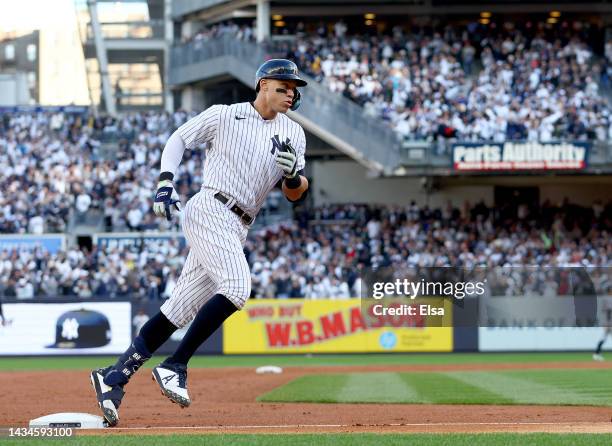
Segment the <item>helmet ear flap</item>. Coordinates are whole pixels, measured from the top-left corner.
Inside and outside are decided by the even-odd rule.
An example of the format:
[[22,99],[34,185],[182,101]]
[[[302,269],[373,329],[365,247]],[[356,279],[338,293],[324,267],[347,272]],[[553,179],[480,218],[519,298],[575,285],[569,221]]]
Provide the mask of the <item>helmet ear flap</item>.
[[289,108],[293,111],[297,110],[299,107],[301,103],[301,95],[298,89],[296,88],[294,88],[294,96],[292,102],[292,106]]

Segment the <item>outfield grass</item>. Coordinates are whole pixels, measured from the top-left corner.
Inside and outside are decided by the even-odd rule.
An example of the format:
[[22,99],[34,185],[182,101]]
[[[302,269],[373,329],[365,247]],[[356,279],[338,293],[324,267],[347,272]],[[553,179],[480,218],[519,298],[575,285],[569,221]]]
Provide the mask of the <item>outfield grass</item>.
[[[190,362],[190,367],[257,367],[262,365],[293,366],[339,366],[362,365],[416,365],[420,364],[517,363],[558,362],[570,361],[575,362],[592,362],[591,353],[451,353],[429,354],[396,354],[344,355],[308,355],[220,356],[196,356]],[[77,357],[64,357],[0,358],[0,371],[19,370],[50,370],[73,369],[90,369],[107,365],[116,362],[116,357],[102,357],[81,356]],[[164,357],[158,356],[148,361],[145,367],[152,367],[162,361]]]
[[546,446],[588,446],[611,445],[612,435],[604,434],[290,434],[236,435],[201,435],[127,436],[116,435],[108,436],[78,436],[70,439],[52,440],[48,439],[42,440],[26,439],[6,440],[5,444],[13,444],[21,446],[31,445],[54,444],[88,446],[98,446],[110,444],[117,444],[129,446],[169,445],[184,446],[202,445],[213,446],[287,446],[344,446],[367,445],[385,446],[400,445],[439,446],[445,445],[460,446],[527,446],[531,445]]
[[551,369],[546,370],[479,371],[386,373],[361,373],[310,375],[300,377],[259,397],[258,401],[273,402],[369,403],[458,404],[535,404],[612,406],[612,388],[609,370]]

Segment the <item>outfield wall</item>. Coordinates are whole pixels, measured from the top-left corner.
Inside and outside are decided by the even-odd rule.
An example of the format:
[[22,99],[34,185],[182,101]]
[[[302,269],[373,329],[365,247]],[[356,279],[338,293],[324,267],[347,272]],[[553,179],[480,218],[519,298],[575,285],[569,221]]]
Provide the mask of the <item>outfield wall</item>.
[[[140,328],[148,319],[159,311],[161,301],[117,301],[113,300],[95,301],[85,301],[73,299],[37,299],[25,302],[13,300],[2,304],[5,323],[0,326],[0,356],[12,356],[113,355],[122,353],[129,345]],[[209,340],[196,351],[201,354],[222,354],[222,329],[218,329]],[[174,352],[187,330],[188,326],[175,332],[168,341],[159,348],[157,354],[170,354]]]
[[[536,320],[514,319],[494,326],[478,327],[477,320],[480,306],[477,299],[468,299],[461,308],[453,307],[451,314],[453,324],[443,327],[430,327],[409,325],[402,319],[390,319],[384,324],[367,323],[360,300],[257,299],[249,302],[245,309],[232,316],[196,353],[203,354],[282,354],[337,353],[504,351],[592,351],[605,332],[603,327],[557,327],[540,324]],[[29,355],[114,355],[123,352],[143,324],[158,311],[161,301],[135,301],[56,299],[45,298],[25,302],[14,300],[2,302],[5,324],[0,326],[0,356]],[[189,327],[177,331],[158,351],[159,354],[170,354],[175,350]],[[612,297],[599,298],[599,308],[612,308]]]
[[245,309],[229,319],[224,325],[223,342],[223,352],[229,354],[271,354],[304,353],[425,352],[449,352],[453,350],[453,327],[414,327],[406,326],[401,319],[388,321],[390,326],[373,327],[366,322],[360,299],[340,300],[314,300],[294,299],[288,300],[263,299],[250,302]]
[[132,339],[131,320],[131,310],[132,306],[130,302],[84,302],[80,301],[50,302],[4,303],[2,307],[5,320],[0,329],[0,355],[68,355],[117,354],[123,352]]
[[478,329],[478,351],[584,351],[595,350],[596,345],[603,335],[603,329],[598,327],[482,327]]

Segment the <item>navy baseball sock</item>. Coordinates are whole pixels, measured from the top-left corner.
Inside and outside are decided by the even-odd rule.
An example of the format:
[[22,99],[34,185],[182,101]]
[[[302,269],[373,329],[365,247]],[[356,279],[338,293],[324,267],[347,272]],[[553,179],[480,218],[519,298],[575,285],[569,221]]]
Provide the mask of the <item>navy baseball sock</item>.
[[600,354],[602,350],[603,345],[605,341],[606,340],[602,340],[598,343],[597,348],[595,353],[597,354]]
[[146,347],[143,339],[140,335],[135,338],[130,346],[118,359],[115,365],[111,367],[104,377],[104,383],[109,386],[118,385],[122,386],[126,384],[134,373],[139,369],[142,364],[151,357],[151,354]]
[[164,344],[169,337],[177,330],[177,327],[169,321],[163,313],[160,311],[143,325],[139,334],[144,340],[146,347],[149,352],[154,353],[160,346]]
[[125,385],[131,377],[152,355],[170,336],[177,328],[160,312],[143,325],[138,336],[133,341],[131,345],[118,359],[116,363],[104,377],[105,384],[110,385]]
[[216,294],[205,303],[199,311],[194,319],[192,324],[185,335],[174,354],[165,360],[172,363],[177,363],[186,365],[197,349],[227,318],[237,310],[236,306],[228,299],[224,296],[220,294]]

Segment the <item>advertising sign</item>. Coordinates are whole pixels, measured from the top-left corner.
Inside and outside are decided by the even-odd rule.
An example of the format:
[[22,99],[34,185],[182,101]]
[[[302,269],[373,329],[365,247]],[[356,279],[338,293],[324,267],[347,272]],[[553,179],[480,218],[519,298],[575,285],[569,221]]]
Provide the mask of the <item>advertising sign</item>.
[[452,161],[454,170],[463,171],[503,171],[526,170],[578,170],[586,168],[589,144],[585,142],[570,142],[550,143],[528,142],[513,142],[495,143],[476,143],[452,144]]
[[310,300],[294,299],[288,300],[262,299],[249,302],[243,310],[235,314],[224,324],[223,341],[223,350],[225,354],[286,353],[302,353],[385,352],[451,351],[453,347],[453,338],[452,327],[436,327],[406,326],[399,317],[395,326],[386,323],[375,326],[367,322],[368,318],[363,313],[360,299],[342,300]]
[[118,354],[123,352],[131,342],[131,304],[127,302],[77,302],[73,303],[3,303],[5,323],[0,329],[0,355],[74,355],[97,354]]
[[46,235],[33,235],[22,234],[18,235],[4,235],[0,236],[0,252],[5,251],[11,251],[15,250],[19,251],[24,250],[32,250],[37,248],[41,248],[50,253],[55,254],[59,251],[65,249],[65,236],[60,234]]

